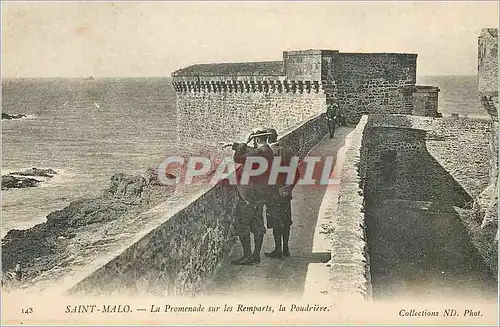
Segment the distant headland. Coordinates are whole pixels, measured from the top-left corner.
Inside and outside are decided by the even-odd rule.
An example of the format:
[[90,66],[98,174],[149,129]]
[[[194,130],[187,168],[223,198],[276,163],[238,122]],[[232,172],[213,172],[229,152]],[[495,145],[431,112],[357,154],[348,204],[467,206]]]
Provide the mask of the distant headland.
[[2,120],[5,119],[10,120],[15,119],[19,119],[27,117],[27,115],[21,114],[16,115],[12,115],[5,113],[2,112]]

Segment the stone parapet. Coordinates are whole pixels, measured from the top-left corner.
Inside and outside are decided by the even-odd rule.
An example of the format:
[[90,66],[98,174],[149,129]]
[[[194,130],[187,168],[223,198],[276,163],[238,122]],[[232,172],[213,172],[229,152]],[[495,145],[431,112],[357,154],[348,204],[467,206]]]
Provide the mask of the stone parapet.
[[[144,214],[144,221],[148,223],[140,230],[136,230],[126,240],[122,240],[119,247],[110,248],[84,267],[78,275],[67,276],[72,283],[66,288],[69,294],[107,294],[132,295],[144,294],[162,296],[176,296],[195,295],[202,290],[207,280],[211,276],[220,260],[227,255],[235,240],[233,229],[236,205],[239,198],[235,186],[223,181],[215,185],[201,185],[199,189],[177,194],[160,205]],[[280,142],[303,157],[325,136],[328,130],[322,113],[281,132]]]
[[331,241],[330,282],[328,293],[334,303],[343,303],[361,299],[372,300],[372,291],[368,248],[366,241],[364,206],[363,179],[365,166],[361,161],[362,140],[368,116],[363,116],[353,132],[348,136],[350,145],[346,148],[344,163],[342,167],[338,201],[334,219],[329,227],[333,231],[329,237]]

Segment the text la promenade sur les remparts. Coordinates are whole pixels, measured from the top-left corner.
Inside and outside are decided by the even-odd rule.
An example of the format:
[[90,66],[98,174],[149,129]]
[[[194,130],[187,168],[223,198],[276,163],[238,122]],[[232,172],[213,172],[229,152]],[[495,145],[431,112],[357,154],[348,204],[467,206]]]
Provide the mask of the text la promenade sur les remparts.
[[72,314],[119,313],[145,312],[150,313],[220,313],[224,312],[245,313],[253,314],[258,313],[293,312],[329,312],[332,306],[327,306],[316,304],[300,304],[256,305],[234,304],[212,305],[205,305],[201,304],[195,305],[174,305],[166,304],[162,305],[152,304],[146,307],[134,308],[129,305],[114,305],[106,304],[102,305],[92,304],[80,304],[76,305],[66,305],[65,314]]

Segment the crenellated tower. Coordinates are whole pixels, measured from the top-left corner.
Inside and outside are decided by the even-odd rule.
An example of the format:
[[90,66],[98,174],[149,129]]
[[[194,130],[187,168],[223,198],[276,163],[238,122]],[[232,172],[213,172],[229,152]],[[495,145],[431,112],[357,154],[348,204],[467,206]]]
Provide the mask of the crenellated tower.
[[281,132],[318,114],[324,113],[331,104],[338,103],[340,112],[351,123],[357,123],[364,113],[412,114],[437,117],[437,88],[419,88],[415,86],[417,54],[401,53],[342,53],[337,50],[301,50],[299,51],[284,51],[282,61],[204,64],[193,65],[176,71],[172,74],[174,88],[177,95],[178,144],[208,144],[214,145],[218,142],[244,140],[252,129],[259,126],[272,127]]

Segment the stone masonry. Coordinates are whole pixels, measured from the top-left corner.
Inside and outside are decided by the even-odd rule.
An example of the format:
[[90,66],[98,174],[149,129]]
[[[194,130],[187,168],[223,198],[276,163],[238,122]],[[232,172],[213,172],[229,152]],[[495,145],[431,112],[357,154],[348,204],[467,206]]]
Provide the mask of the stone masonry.
[[[339,194],[333,227],[331,268],[330,276],[332,293],[343,298],[355,294],[371,300],[371,286],[376,287],[377,298],[385,294],[397,293],[402,284],[391,285],[389,281],[404,270],[390,266],[392,262],[411,260],[414,250],[410,245],[419,249],[417,255],[433,250],[426,248],[427,237],[435,242],[446,242],[439,233],[446,233],[445,228],[458,234],[451,237],[458,251],[436,253],[443,261],[437,261],[439,266],[456,255],[461,274],[476,283],[473,287],[489,289],[489,284],[497,271],[496,254],[491,245],[493,227],[489,226],[478,233],[477,229],[471,230],[468,216],[472,211],[476,199],[488,186],[490,179],[489,159],[493,156],[490,135],[493,125],[491,120],[422,117],[411,115],[374,114],[364,116],[353,132],[353,140],[346,151],[346,157],[342,170]],[[401,239],[399,233],[387,238],[383,236],[384,228],[398,230],[400,224],[408,224],[408,229],[402,228],[409,235],[415,234],[411,239]],[[424,264],[426,273],[406,274],[407,281],[418,280],[427,273],[433,274],[435,269]],[[423,223],[431,216],[438,219],[431,220],[437,227]],[[468,273],[469,262],[476,262],[472,273]],[[482,273],[489,277],[488,282],[481,283]],[[349,283],[342,281],[349,275]],[[444,284],[448,280],[437,278]],[[393,256],[388,255],[388,251],[393,251]],[[430,282],[424,278],[420,282]],[[465,228],[468,232],[460,233]],[[457,212],[462,216],[459,220]]]
[[413,110],[412,114],[414,115],[432,117],[438,117],[442,116],[438,112],[438,98],[439,88],[432,86],[416,86],[412,93],[413,106]]
[[[498,28],[483,28],[478,38],[478,95],[483,106],[490,115],[493,121],[493,127],[489,136],[492,155],[489,160],[490,168],[490,179],[488,187],[479,195],[476,202],[476,206],[479,216],[482,220],[481,226],[481,230],[474,233],[482,239],[488,239],[491,233],[487,230],[496,230],[496,236],[489,248],[498,250],[498,153],[498,108],[499,104],[498,95]],[[494,251],[490,263],[498,269],[498,263],[497,256]]]
[[478,39],[478,86],[480,92],[489,92],[498,94],[498,28],[483,28]]
[[[383,137],[385,141],[378,142],[380,148],[368,145],[367,146],[373,154],[379,155],[384,151],[411,151],[407,158],[409,160],[417,160],[412,164],[405,163],[404,167],[410,169],[408,178],[415,178],[415,173],[423,163],[424,156],[436,162],[431,166],[438,167],[451,176],[468,195],[471,199],[478,196],[488,185],[490,181],[490,159],[493,155],[492,150],[492,141],[489,137],[493,127],[491,120],[466,118],[446,118],[436,119],[428,117],[421,117],[410,115],[370,115],[368,121],[368,128],[386,130],[381,137],[375,131],[365,142]],[[421,179],[416,178],[403,193],[410,194],[416,192],[420,193],[429,191],[429,185]],[[422,174],[432,176],[436,172],[423,170]],[[439,180],[439,173],[428,181]],[[372,162],[380,162],[383,158],[375,159],[368,160]],[[394,166],[399,168],[392,173],[402,173],[399,166]],[[374,186],[380,187],[380,183],[374,180]],[[440,183],[436,183],[436,187],[442,187]]]
[[498,28],[483,28],[478,39],[478,94],[484,107],[496,122],[498,120]]
[[[202,289],[218,264],[228,253],[235,240],[234,229],[235,210],[238,199],[236,187],[224,180],[211,187],[204,189],[188,198],[181,195],[167,199],[164,204],[145,213],[144,218],[148,225],[130,233],[130,237],[123,241],[118,251],[116,247],[106,253],[101,253],[100,260],[90,260],[81,277],[70,276],[71,286],[66,290],[70,294],[111,294],[115,293],[132,295],[149,294],[160,296],[187,295],[195,295]],[[280,142],[297,153],[300,157],[304,157],[328,132],[324,115],[320,114],[285,131],[280,138]]]
[[417,54],[374,54],[354,53],[352,54],[340,54],[338,60],[334,61],[334,69],[333,76],[337,86],[337,94],[340,110],[344,112],[350,122],[358,122],[362,114],[383,113],[389,113],[412,114],[412,104],[411,91],[406,90],[416,84],[416,68]]
[[[363,113],[411,114],[415,111],[424,116],[437,116],[437,88],[424,91],[415,87],[417,54],[379,53],[372,54],[358,53],[341,53],[335,50],[306,50],[304,51],[284,51],[282,61],[212,64],[193,65],[176,71],[172,74],[177,97],[178,145],[195,143],[200,140],[215,146],[217,142],[243,140],[253,128],[260,126],[273,127],[280,132],[319,113],[325,112],[328,107],[337,102],[340,112],[352,123],[357,123]],[[413,94],[418,94],[420,101],[414,101]]]

